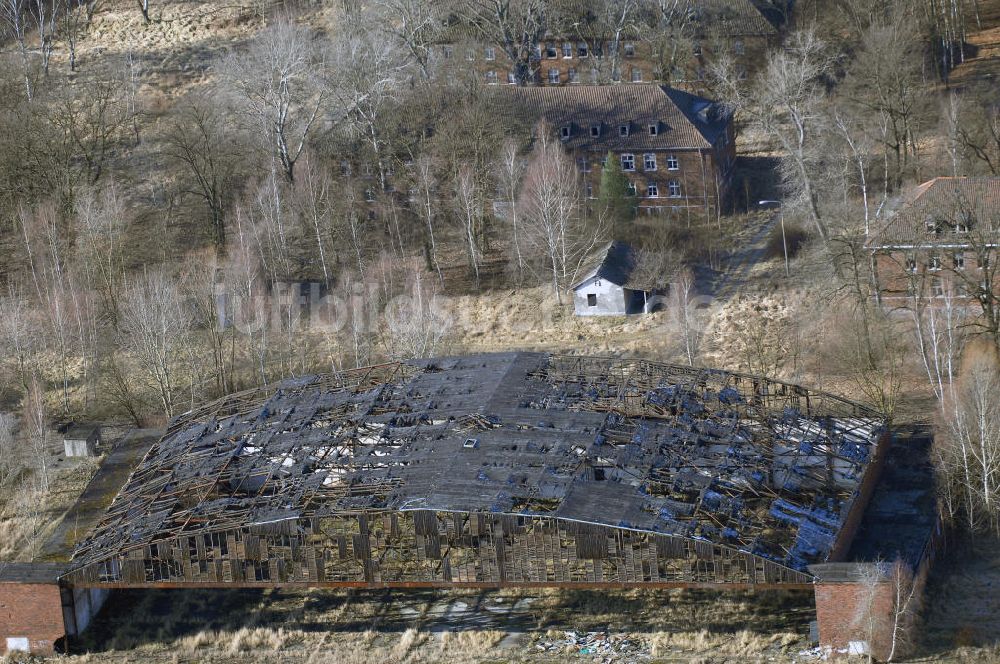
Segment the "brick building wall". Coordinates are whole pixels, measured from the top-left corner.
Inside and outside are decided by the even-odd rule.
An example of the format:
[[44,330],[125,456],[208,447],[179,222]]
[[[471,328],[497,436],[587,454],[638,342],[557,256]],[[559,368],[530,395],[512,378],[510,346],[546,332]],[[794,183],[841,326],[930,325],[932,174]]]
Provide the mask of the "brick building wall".
[[888,583],[877,584],[873,589],[856,582],[819,582],[814,586],[820,646],[831,648],[836,654],[863,654],[868,650],[876,660],[885,661],[891,648],[892,627],[891,622],[894,595],[892,585]]
[[873,255],[873,263],[880,297],[889,305],[902,306],[918,291],[922,300],[931,303],[936,299],[952,298],[952,304],[973,303],[973,298],[968,296],[967,280],[978,281],[982,278],[976,273],[981,272],[974,252],[958,247],[910,250],[896,250],[876,251]]
[[64,619],[62,591],[56,582],[38,583],[0,582],[0,655],[5,654],[9,649],[20,650],[26,649],[33,653],[45,654],[54,652],[57,642],[66,635]]
[[[690,51],[674,56],[673,61],[655,44],[640,40],[623,40],[618,56],[611,56],[612,46],[609,41],[598,45],[580,40],[554,39],[539,43],[536,51],[537,85],[553,86],[580,84],[587,85],[610,84],[618,82],[633,83],[664,83],[694,92],[704,92],[706,73],[714,57],[722,50],[732,57],[738,76],[750,77],[764,60],[773,38],[761,34],[718,38],[701,42]],[[438,47],[446,59],[477,72],[487,84],[512,84],[512,62],[501,49],[475,42]]]
[[[648,149],[640,152],[612,151],[613,156],[622,163],[623,155],[630,156],[633,170],[622,170],[635,189],[640,216],[652,216],[675,214],[712,218],[730,208],[732,171],[735,161],[735,142],[731,126],[726,144],[710,150],[698,149]],[[585,196],[595,199],[599,196],[602,166],[607,153],[588,152],[574,155],[584,176]]]

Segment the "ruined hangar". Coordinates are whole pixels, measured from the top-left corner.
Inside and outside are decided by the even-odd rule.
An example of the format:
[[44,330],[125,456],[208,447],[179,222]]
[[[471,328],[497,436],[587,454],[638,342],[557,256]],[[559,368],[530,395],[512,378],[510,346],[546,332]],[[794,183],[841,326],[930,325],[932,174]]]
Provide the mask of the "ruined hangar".
[[811,584],[810,564],[843,560],[877,476],[887,424],[877,412],[831,395],[757,377],[643,361],[527,353],[500,353],[393,363],[294,380],[232,395],[177,418],[131,475],[104,517],[79,545],[63,583],[79,587],[264,586],[297,585],[357,587],[540,586],[591,587]]

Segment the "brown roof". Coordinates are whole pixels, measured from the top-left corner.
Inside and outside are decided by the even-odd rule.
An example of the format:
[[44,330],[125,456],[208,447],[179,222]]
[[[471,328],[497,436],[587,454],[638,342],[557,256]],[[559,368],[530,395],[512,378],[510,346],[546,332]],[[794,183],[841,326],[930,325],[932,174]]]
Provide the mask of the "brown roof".
[[696,14],[696,19],[701,21],[703,31],[707,33],[713,32],[726,36],[773,35],[778,31],[750,0],[691,0],[691,5]]
[[[570,135],[564,142],[571,149],[605,152],[610,151],[684,149],[708,149],[725,133],[731,115],[717,102],[669,87],[645,84],[622,84],[610,86],[520,87],[506,86],[495,90],[496,102],[530,120],[544,119],[558,129],[568,126]],[[621,126],[628,126],[628,136],[621,135]],[[598,128],[599,135],[595,137],[590,134],[593,127]],[[650,133],[650,126],[656,126],[656,135]]]
[[882,228],[875,232],[866,245],[870,248],[895,248],[952,244],[969,244],[968,232],[984,231],[994,232],[1000,228],[1000,177],[940,177],[924,183],[913,190],[904,203]]

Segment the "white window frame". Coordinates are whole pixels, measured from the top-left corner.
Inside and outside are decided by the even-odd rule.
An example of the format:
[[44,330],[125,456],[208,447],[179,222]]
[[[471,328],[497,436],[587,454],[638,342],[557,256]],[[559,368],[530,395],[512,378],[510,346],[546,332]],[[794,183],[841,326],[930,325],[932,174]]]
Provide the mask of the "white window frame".
[[965,270],[965,257],[964,252],[958,251],[953,254],[953,265],[955,270]]
[[680,181],[676,180],[669,180],[668,183],[668,196],[671,198],[682,198],[683,196],[682,187]]
[[561,82],[560,70],[554,67],[550,67],[547,72],[547,79],[549,84],[557,84]]
[[[620,156],[620,161],[623,172],[635,172],[635,158],[634,154],[630,153],[622,153]],[[627,160],[630,165],[626,166]]]
[[658,170],[657,166],[656,153],[644,153],[643,156],[644,171],[656,171]]
[[485,75],[487,84],[492,85],[497,85],[499,81],[498,80],[497,72],[494,70],[488,70]]
[[600,125],[590,125],[590,136],[595,138],[601,136],[601,129]]
[[572,130],[570,125],[565,125],[560,128],[560,136],[562,140],[568,140],[572,134]]
[[630,132],[629,124],[619,124],[619,137],[628,137]]
[[640,83],[643,81],[642,72],[641,68],[635,67],[631,67],[631,82],[636,83]]
[[579,75],[577,70],[574,66],[567,69],[567,79],[569,83],[574,84],[579,84]]
[[659,132],[658,133],[659,128],[658,123],[656,124],[652,124],[648,126],[648,131],[650,136],[657,136]]
[[496,59],[495,47],[487,46],[484,50],[484,59],[488,61],[492,61]]
[[629,195],[634,196],[638,195],[637,194],[637,190],[634,182],[630,181],[627,184],[627,189],[629,193]]
[[657,183],[652,181],[647,183],[647,198],[659,198],[658,187]]
[[927,267],[928,265],[928,271],[940,271],[942,268],[942,264],[940,255],[934,254],[928,256]]
[[577,44],[577,54],[579,58],[584,58],[589,57],[589,46],[586,42],[582,41]]
[[635,56],[636,51],[635,44],[630,42],[625,42],[623,48],[624,56],[630,58]]
[[558,50],[556,46],[555,42],[545,42],[545,55],[546,59],[556,59],[558,56]]
[[668,171],[678,171],[680,165],[679,160],[675,154],[669,154],[666,159],[666,166]]
[[516,85],[517,81],[515,72],[512,70],[507,71],[507,83],[512,85]]
[[572,59],[573,55],[574,47],[573,43],[568,41],[562,43],[562,55],[563,59]]

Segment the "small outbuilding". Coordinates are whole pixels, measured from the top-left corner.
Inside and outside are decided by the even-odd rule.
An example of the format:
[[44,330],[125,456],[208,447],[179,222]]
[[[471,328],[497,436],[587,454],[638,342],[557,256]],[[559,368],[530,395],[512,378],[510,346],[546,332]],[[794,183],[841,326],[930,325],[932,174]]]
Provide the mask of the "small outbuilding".
[[96,456],[98,447],[101,442],[101,427],[96,424],[73,424],[64,431],[64,448],[66,457],[77,457]]
[[572,288],[574,295],[575,315],[582,316],[623,315],[647,313],[662,302],[663,290],[639,282],[637,278],[640,256],[639,252],[626,243],[614,241],[596,255],[592,265]]

